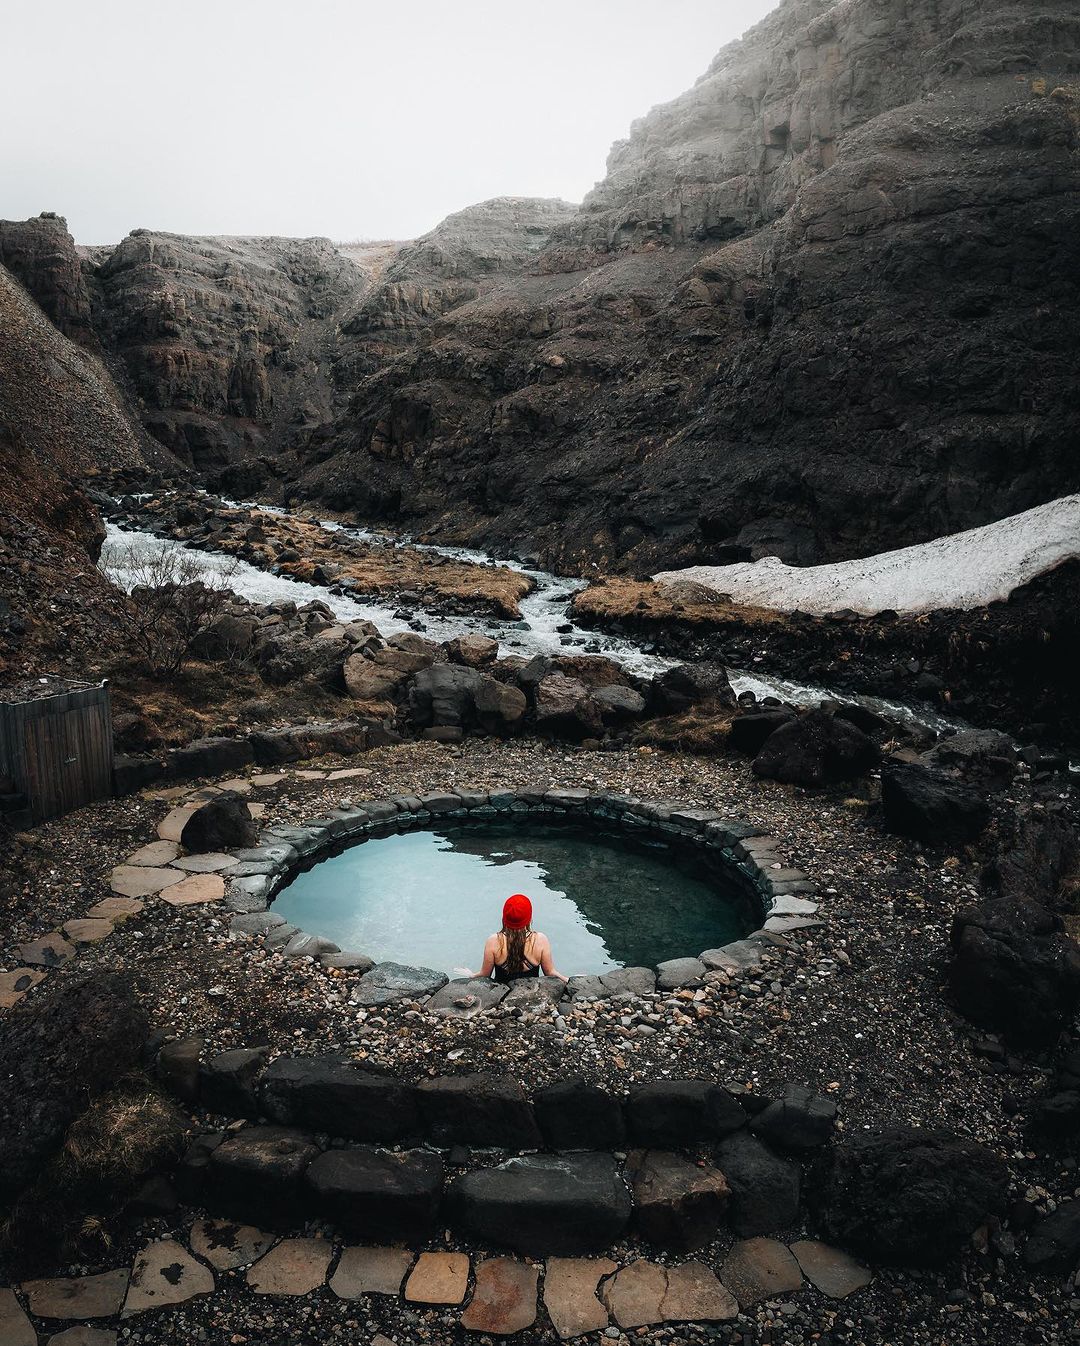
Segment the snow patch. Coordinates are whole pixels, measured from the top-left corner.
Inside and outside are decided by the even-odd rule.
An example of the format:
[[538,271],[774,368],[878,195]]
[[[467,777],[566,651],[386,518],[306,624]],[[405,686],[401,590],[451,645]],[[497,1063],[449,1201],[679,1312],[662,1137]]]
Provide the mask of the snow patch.
[[694,583],[726,595],[743,605],[820,615],[846,608],[868,616],[887,609],[911,614],[942,609],[972,609],[1007,598],[1011,592],[1068,560],[1080,559],[1080,495],[1073,494],[984,526],[924,543],[859,559],[805,568],[788,566],[776,557],[722,566],[697,566],[654,574],[654,581],[664,586]]

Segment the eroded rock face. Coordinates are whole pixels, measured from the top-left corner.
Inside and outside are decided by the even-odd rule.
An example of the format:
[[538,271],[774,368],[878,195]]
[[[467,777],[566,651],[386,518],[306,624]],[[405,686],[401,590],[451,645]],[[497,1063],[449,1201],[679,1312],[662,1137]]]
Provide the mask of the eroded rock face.
[[[447,265],[424,243],[403,251],[346,335],[338,373],[355,393],[349,410],[301,467],[303,488],[334,502],[433,526],[445,521],[475,541],[516,542],[563,564],[591,558],[632,571],[727,550],[746,559],[773,552],[799,564],[914,542],[1001,517],[1068,491],[1080,482],[1068,445],[1080,251],[1076,100],[1073,93],[1080,27],[1068,0],[1031,10],[998,0],[973,8],[962,0],[792,1],[722,52],[694,88],[642,118],[610,154],[607,176],[576,213],[558,223],[526,269],[484,294],[485,271],[467,245]],[[474,230],[464,211],[455,228]]]
[[362,273],[326,239],[196,238],[137,229],[90,268],[97,293],[96,329],[104,345],[124,362],[140,400],[143,424],[158,440],[209,477],[225,473],[225,486],[257,488],[259,481],[229,482],[228,466],[282,444],[285,426],[295,433],[328,417],[332,398],[315,349],[300,329],[328,318],[362,285]]
[[35,218],[24,221],[0,221],[0,263],[23,284],[55,327],[72,341],[96,351],[100,347],[92,323],[90,294],[83,272],[83,264],[63,217],[47,212]]

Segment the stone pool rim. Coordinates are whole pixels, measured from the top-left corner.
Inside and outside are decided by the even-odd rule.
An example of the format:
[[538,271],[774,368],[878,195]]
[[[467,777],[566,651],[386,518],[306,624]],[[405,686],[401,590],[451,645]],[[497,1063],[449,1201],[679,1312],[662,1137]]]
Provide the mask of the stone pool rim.
[[[370,960],[362,951],[342,951],[330,941],[271,917],[269,905],[302,865],[349,840],[383,836],[441,822],[491,821],[515,815],[535,819],[601,820],[608,828],[678,840],[715,852],[724,862],[734,883],[759,904],[762,926],[729,945],[661,962],[651,969],[661,990],[700,983],[708,971],[738,971],[740,947],[761,938],[769,940],[803,924],[817,924],[816,887],[803,872],[787,864],[778,853],[779,841],[756,826],[708,808],[610,793],[541,787],[485,791],[466,789],[384,797],[335,808],[297,825],[277,824],[262,830],[257,847],[237,854],[238,863],[221,873],[227,884],[225,906],[232,915],[232,929],[292,958],[311,957],[327,966],[350,967],[362,972],[361,983],[375,973],[375,981],[412,980],[416,986],[386,987],[369,1002],[373,1005],[408,999],[424,1001],[449,984],[469,987],[470,979],[452,980],[438,970]],[[598,976],[571,977],[567,995],[612,994],[602,981],[635,971],[624,967]]]

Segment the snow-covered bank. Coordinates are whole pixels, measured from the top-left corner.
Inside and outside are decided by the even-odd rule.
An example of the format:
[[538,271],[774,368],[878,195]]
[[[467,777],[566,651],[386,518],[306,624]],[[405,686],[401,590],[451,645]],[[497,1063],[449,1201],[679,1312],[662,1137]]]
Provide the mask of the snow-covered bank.
[[1007,597],[1014,590],[1070,559],[1080,559],[1080,495],[1070,495],[997,522],[929,542],[856,560],[804,568],[790,567],[775,557],[723,566],[698,566],[655,574],[654,579],[661,584],[695,583],[728,595],[738,603],[784,611],[799,611],[818,615],[845,609],[869,615],[886,610],[915,613],[944,609],[972,609]]

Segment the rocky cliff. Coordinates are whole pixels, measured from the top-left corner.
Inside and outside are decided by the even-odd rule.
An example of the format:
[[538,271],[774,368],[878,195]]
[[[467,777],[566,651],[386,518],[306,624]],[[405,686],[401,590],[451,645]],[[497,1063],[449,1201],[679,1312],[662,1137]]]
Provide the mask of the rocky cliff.
[[159,441],[210,482],[232,479],[238,489],[257,489],[266,478],[266,463],[292,434],[327,420],[334,412],[329,372],[330,352],[323,346],[337,309],[362,286],[365,274],[324,239],[192,238],[139,229],[111,250],[94,249],[88,258],[96,330],[104,346],[128,373],[143,425]]
[[611,152],[606,176],[582,204],[504,197],[458,212],[417,242],[335,246],[323,239],[195,238],[137,230],[115,247],[76,251],[56,217],[0,227],[0,254],[60,330],[104,358],[142,426],[199,480],[228,494],[308,499],[439,538],[531,553],[571,571],[593,564],[630,573],[775,555],[799,565],[894,549],[1018,513],[1080,487],[1075,431],[1080,392],[1074,352],[1080,339],[1080,16],[1073,0],[784,0],[770,17],[719,54],[692,90],[643,117]]
[[1073,355],[1080,332],[1080,14],[1063,0],[1021,6],[1001,0],[788,0],[769,18],[719,55],[693,90],[643,118],[611,153],[607,176],[575,214],[553,220],[550,238],[503,273],[474,265],[466,247],[448,274],[421,244],[398,255],[387,282],[345,326],[337,371],[352,390],[347,412],[311,438],[317,449],[300,467],[299,493],[442,535],[533,551],[573,569],[591,560],[626,570],[778,553],[790,561],[823,560],[908,544],[1013,513],[1080,486],[1074,442],[1079,389]]
[[94,567],[105,533],[99,515],[77,483],[101,470],[163,468],[165,455],[132,419],[101,360],[63,335],[11,273],[0,264],[0,679],[41,671],[85,673],[82,654],[100,644],[109,589]]

